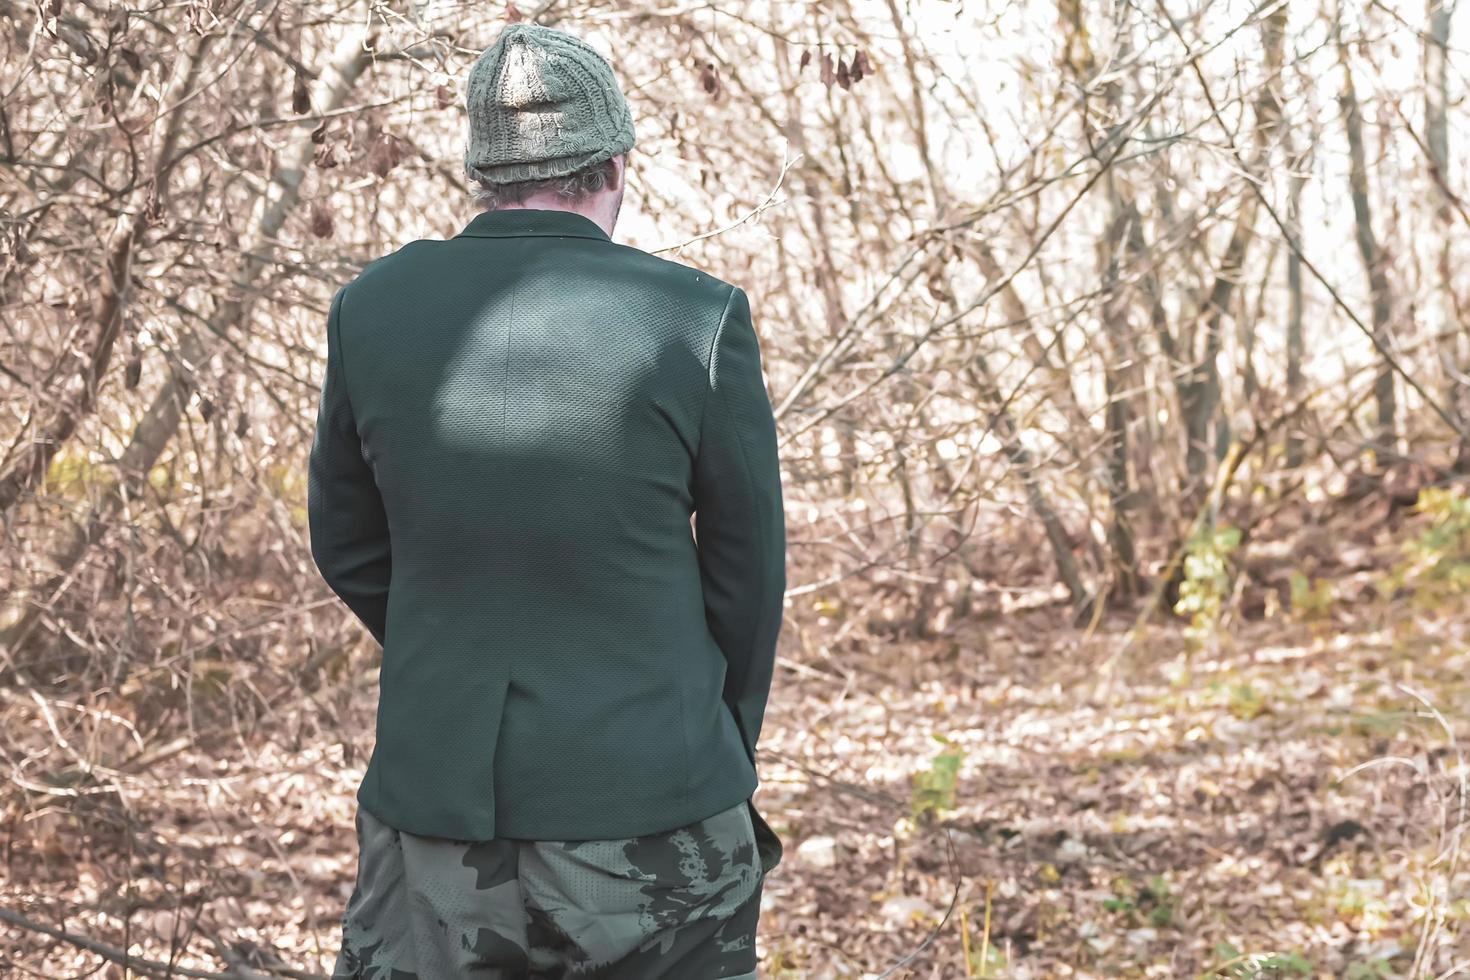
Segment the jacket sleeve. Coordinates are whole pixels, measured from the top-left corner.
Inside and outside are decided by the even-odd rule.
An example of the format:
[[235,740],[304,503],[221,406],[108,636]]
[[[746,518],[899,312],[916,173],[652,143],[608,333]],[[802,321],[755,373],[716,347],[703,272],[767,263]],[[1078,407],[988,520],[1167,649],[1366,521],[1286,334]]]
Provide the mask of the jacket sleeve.
[[384,641],[391,558],[387,518],[373,472],[363,454],[344,379],[339,321],[345,285],[333,296],[327,320],[327,361],[308,466],[308,517],[311,554],[325,581],[353,612],[381,646]]
[[695,525],[706,620],[728,663],[722,698],[733,713],[752,763],[772,680],[785,586],[785,526],[774,416],[762,376],[761,358],[746,293],[733,286],[711,347],[698,453],[694,469]]

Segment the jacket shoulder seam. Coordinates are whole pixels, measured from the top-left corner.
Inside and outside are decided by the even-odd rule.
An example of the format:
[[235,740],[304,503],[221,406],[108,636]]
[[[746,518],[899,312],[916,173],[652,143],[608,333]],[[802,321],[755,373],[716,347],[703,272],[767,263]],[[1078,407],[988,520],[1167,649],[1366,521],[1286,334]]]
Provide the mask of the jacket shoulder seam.
[[732,285],[713,332],[705,363],[706,382],[700,417],[701,448],[705,422],[708,410],[708,405],[714,384],[715,352],[722,334],[737,287]]

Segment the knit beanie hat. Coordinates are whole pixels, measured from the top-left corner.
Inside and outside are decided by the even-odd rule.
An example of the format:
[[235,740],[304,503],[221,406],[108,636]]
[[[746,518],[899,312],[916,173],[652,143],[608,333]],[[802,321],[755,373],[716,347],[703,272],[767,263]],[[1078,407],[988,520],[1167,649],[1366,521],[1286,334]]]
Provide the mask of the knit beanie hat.
[[564,32],[531,23],[513,23],[482,53],[469,72],[466,100],[470,124],[464,165],[469,176],[495,185],[563,176],[623,153],[634,146],[634,130],[629,108],[607,61],[587,43]]

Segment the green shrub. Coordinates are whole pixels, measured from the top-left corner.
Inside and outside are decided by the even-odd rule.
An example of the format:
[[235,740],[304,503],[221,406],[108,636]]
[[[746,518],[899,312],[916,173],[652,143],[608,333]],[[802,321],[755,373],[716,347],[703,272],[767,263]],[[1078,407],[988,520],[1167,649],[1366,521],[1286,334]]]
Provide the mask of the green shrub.
[[1228,559],[1241,542],[1241,530],[1231,527],[1222,527],[1217,529],[1201,529],[1187,543],[1183,567],[1183,578],[1174,610],[1178,615],[1189,617],[1190,623],[1184,633],[1191,643],[1203,644],[1215,631],[1233,582]]

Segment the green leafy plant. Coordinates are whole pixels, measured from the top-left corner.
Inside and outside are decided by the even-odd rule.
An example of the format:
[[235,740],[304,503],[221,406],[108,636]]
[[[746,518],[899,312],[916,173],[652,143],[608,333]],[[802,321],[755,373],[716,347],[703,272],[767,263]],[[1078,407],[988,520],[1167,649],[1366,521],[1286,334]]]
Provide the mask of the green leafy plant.
[[971,949],[968,955],[969,964],[972,976],[980,979],[1006,977],[1010,966],[1008,959],[1002,951],[994,946],[988,946],[983,949]]
[[1203,644],[1215,631],[1231,587],[1230,556],[1240,544],[1241,532],[1238,528],[1221,527],[1216,529],[1202,529],[1191,538],[1186,547],[1179,597],[1174,607],[1176,614],[1189,617],[1190,623],[1185,632],[1186,639],[1195,644]]
[[1229,977],[1241,980],[1263,980],[1267,978],[1297,976],[1311,977],[1313,973],[1313,965],[1299,953],[1293,952],[1262,954],[1245,954],[1226,941],[1215,946],[1215,954],[1223,962],[1201,975],[1201,979],[1208,977]]
[[1331,581],[1323,579],[1310,579],[1300,571],[1292,571],[1289,578],[1290,606],[1293,617],[1303,622],[1312,622],[1325,619],[1330,612],[1335,599],[1335,592]]
[[1249,721],[1267,711],[1267,700],[1258,688],[1247,682],[1232,685],[1228,697],[1228,709],[1233,716],[1244,721]]
[[1432,487],[1421,490],[1414,510],[1429,517],[1429,525],[1416,537],[1401,544],[1403,558],[1378,584],[1380,595],[1391,596],[1403,589],[1410,589],[1415,605],[1432,608],[1470,593],[1470,500],[1459,487],[1446,488]]
[[1167,881],[1161,875],[1155,875],[1141,886],[1126,877],[1118,877],[1113,884],[1113,895],[1103,900],[1101,904],[1104,910],[1124,917],[1131,927],[1145,924],[1158,928],[1168,927],[1173,920],[1175,902]]
[[1350,717],[1348,727],[1352,733],[1363,737],[1390,738],[1397,734],[1413,716],[1415,712],[1399,709],[1382,710],[1357,713]]
[[936,740],[947,747],[931,760],[929,769],[914,774],[911,798],[911,814],[915,820],[931,819],[941,811],[954,809],[959,770],[964,758],[964,749],[953,745],[944,736],[935,736]]
[[1172,924],[1175,910],[1175,902],[1167,881],[1161,875],[1150,878],[1147,888],[1147,896],[1152,905],[1148,912],[1148,918],[1151,925],[1161,928]]

